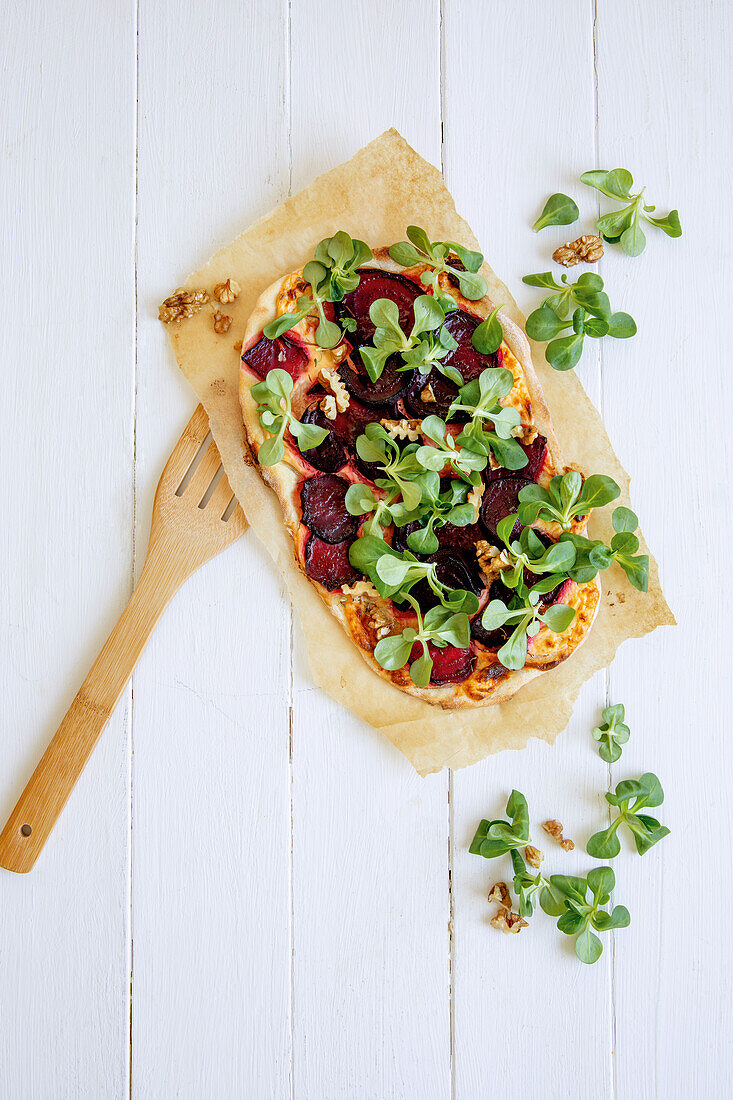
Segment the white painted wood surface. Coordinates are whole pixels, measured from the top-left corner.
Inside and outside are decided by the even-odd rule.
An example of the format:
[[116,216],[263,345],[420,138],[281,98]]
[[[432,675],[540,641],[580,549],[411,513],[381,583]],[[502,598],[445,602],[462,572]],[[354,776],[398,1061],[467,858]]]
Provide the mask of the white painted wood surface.
[[[42,860],[29,878],[0,873],[0,1100],[118,1097],[487,1100],[509,1093],[534,1099],[724,1097],[733,1091],[730,833],[730,657],[722,641],[732,573],[719,533],[730,510],[730,371],[725,348],[733,257],[727,211],[733,135],[730,4],[660,0],[473,2],[458,0],[176,3],[143,1],[96,8],[73,1],[62,9],[6,3],[0,47],[3,80],[1,206],[6,395],[0,409],[6,511],[1,582],[5,703],[0,771],[0,817],[6,815],[121,606],[142,563],[156,476],[194,401],[173,366],[155,305],[181,277],[246,224],[393,123],[444,175],[492,263],[527,309],[538,300],[519,277],[543,268],[563,229],[534,236],[528,226],[551,189],[576,193],[588,224],[597,206],[575,179],[587,166],[627,164],[660,206],[678,205],[686,235],[676,242],[650,230],[647,252],[633,262],[611,251],[601,265],[613,301],[637,317],[638,337],[585,356],[579,369],[634,480],[634,499],[681,627],[629,645],[582,693],[569,727],[553,749],[537,744],[458,773],[420,780],[392,747],[313,688],[278,575],[250,537],[195,576],[169,610]],[[651,767],[662,778],[670,837],[643,859],[626,849],[616,862],[618,897],[633,913],[594,968],[582,968],[548,919],[507,940],[490,927],[485,894],[494,870],[466,852],[478,818],[500,810],[512,785],[526,791],[536,821],[558,815],[579,845],[573,857],[547,852],[556,868],[587,870],[583,842],[602,821],[606,784]],[[589,734],[606,699],[625,702],[633,738],[612,770],[598,759]]]

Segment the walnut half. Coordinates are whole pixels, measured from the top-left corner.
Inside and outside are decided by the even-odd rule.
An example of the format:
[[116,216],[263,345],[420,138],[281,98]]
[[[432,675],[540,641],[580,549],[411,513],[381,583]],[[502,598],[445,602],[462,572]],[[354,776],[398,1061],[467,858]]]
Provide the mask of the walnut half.
[[196,290],[188,290],[178,289],[159,306],[159,319],[165,323],[177,323],[194,315],[209,301],[209,295],[207,291],[202,289]]
[[600,236],[590,234],[582,236],[571,242],[567,242],[556,249],[552,256],[556,262],[567,267],[574,266],[581,262],[594,263],[600,259],[604,253],[603,241]]

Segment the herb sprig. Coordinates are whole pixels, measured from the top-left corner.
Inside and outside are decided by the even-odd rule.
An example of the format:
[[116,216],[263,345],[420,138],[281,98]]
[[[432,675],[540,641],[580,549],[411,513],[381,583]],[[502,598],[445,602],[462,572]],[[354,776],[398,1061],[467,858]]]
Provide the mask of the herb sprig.
[[403,667],[410,659],[415,643],[420,643],[422,654],[409,663],[410,678],[417,687],[424,687],[429,684],[434,662],[427,647],[429,642],[440,649],[448,645],[465,648],[470,644],[470,630],[468,616],[464,613],[455,613],[439,605],[428,610],[423,617],[417,602],[408,596],[417,616],[417,628],[407,627],[399,634],[383,638],[377,644],[374,650],[374,657],[383,668],[392,671]]
[[462,589],[450,589],[439,580],[435,563],[418,561],[410,551],[400,553],[380,539],[370,535],[365,535],[354,542],[349,549],[349,559],[351,564],[371,580],[383,598],[389,598],[396,602],[405,602],[412,588],[419,582],[425,580],[443,606],[453,612],[464,612],[471,614],[478,610],[478,599],[473,593]]
[[517,470],[527,465],[528,458],[522,447],[512,435],[512,429],[519,426],[521,419],[519,412],[511,405],[503,406],[499,403],[513,388],[514,378],[511,372],[504,368],[486,368],[478,378],[462,386],[457,397],[448,410],[448,419],[460,412],[468,413],[470,420],[455,440],[459,445],[486,456],[493,453],[500,465],[508,469]]
[[250,392],[256,401],[260,424],[271,434],[261,445],[258,452],[258,460],[262,465],[272,466],[284,459],[284,436],[287,429],[296,440],[301,452],[311,449],[321,444],[328,434],[328,430],[318,426],[300,422],[292,412],[291,402],[293,386],[293,378],[284,370],[276,367],[268,372],[266,379],[254,385]]
[[[617,339],[626,339],[637,333],[635,320],[625,312],[613,312],[600,275],[590,272],[583,273],[575,283],[569,283],[566,275],[561,275],[561,282],[557,283],[551,271],[523,276],[523,281],[529,285],[551,289],[555,292],[544,299],[542,304],[527,317],[526,332],[534,340],[549,342],[544,355],[555,370],[568,370],[576,365],[582,354],[585,335],[599,339],[608,335]],[[572,327],[572,335],[559,337],[560,332]],[[572,305],[576,307],[569,317]]]
[[393,520],[398,527],[418,521],[422,526],[407,535],[407,545],[414,553],[428,555],[437,552],[440,543],[434,531],[449,523],[457,527],[467,526],[474,521],[474,506],[467,503],[468,485],[460,479],[450,479],[450,484],[444,491],[440,492],[440,478],[437,472],[426,470],[417,480],[421,487],[422,493],[419,505],[410,512],[403,504],[397,503],[391,510]]
[[509,797],[506,807],[507,820],[499,819],[481,821],[469,849],[470,854],[477,854],[489,859],[496,858],[507,853],[526,846],[530,841],[528,804],[524,795],[514,788]]
[[614,858],[621,851],[617,832],[621,824],[625,824],[632,833],[638,853],[642,856],[654,845],[669,834],[670,830],[653,817],[639,812],[643,808],[660,806],[664,800],[664,793],[658,778],[652,773],[645,773],[638,779],[625,780],[616,785],[615,793],[607,792],[605,796],[610,805],[618,808],[618,815],[608,828],[592,835],[587,844],[587,853],[595,858],[604,859]]
[[[590,871],[586,878],[561,875],[552,875],[549,882],[562,898],[564,910],[557,922],[558,929],[567,935],[576,936],[575,953],[582,963],[591,964],[597,961],[603,950],[602,942],[593,930],[604,931],[629,926],[631,917],[625,906],[617,905],[609,912],[603,907],[607,905],[615,885],[615,875],[611,867],[599,867]],[[590,902],[587,896],[590,889]]]
[[434,445],[421,444],[416,453],[416,459],[425,470],[440,472],[448,465],[459,476],[472,485],[480,484],[479,472],[485,468],[488,460],[486,452],[482,453],[468,446],[464,446],[447,431],[446,423],[436,415],[429,415],[422,420],[421,431]]
[[513,849],[510,854],[515,872],[513,882],[514,890],[519,900],[519,916],[524,917],[532,916],[537,902],[544,912],[551,916],[560,916],[564,910],[562,895],[552,883],[550,878],[544,876],[540,870],[535,874],[527,870],[526,865],[518,849]]
[[634,533],[638,527],[638,518],[632,510],[625,507],[617,507],[612,514],[612,522],[615,532],[608,547],[600,540],[592,540],[580,534],[565,532],[559,541],[571,541],[576,550],[576,562],[569,575],[580,584],[593,579],[599,571],[607,569],[614,561],[622,568],[633,587],[642,592],[647,592],[649,576],[649,555],[637,554],[640,544],[638,536]]
[[644,203],[645,188],[632,195],[633,177],[627,169],[617,168],[610,170],[595,170],[584,172],[580,178],[582,182],[610,198],[622,201],[625,205],[600,217],[595,225],[608,243],[619,243],[626,254],[634,258],[645,250],[646,240],[641,224],[642,220],[661,229],[670,237],[681,237],[682,230],[678,212],[675,208],[662,217],[651,217],[656,206]]
[[[483,277],[478,273],[483,261],[483,255],[451,241],[441,242],[431,242],[425,230],[418,226],[410,225],[406,231],[409,240],[393,244],[389,250],[390,257],[401,266],[410,267],[420,263],[428,264],[428,269],[419,276],[423,285],[430,286],[439,299],[448,299],[449,308],[456,308],[455,302],[441,291],[438,278],[441,273],[447,273],[457,279],[461,293],[469,300],[476,301],[487,293],[487,285]],[[456,267],[450,262],[451,252],[457,256],[463,267]]]
[[315,334],[316,343],[323,349],[331,349],[341,342],[343,335],[342,329],[350,332],[357,326],[353,318],[343,318],[340,325],[326,318],[324,304],[341,301],[345,294],[355,289],[359,282],[358,268],[372,257],[372,251],[365,242],[352,238],[342,230],[332,237],[323,239],[316,248],[315,259],[308,262],[303,269],[303,278],[311,287],[311,295],[301,295],[296,302],[296,310],[284,313],[264,327],[263,333],[267,338],[273,340],[290,330],[307,316],[316,313],[319,319]]
[[364,433],[357,437],[356,446],[357,453],[364,462],[380,465],[382,472],[382,476],[375,478],[375,485],[389,494],[401,493],[404,505],[408,510],[418,507],[422,494],[422,489],[415,479],[422,473],[422,468],[417,459],[418,444],[411,443],[402,449],[379,422],[371,422],[366,427]]
[[505,586],[514,590],[525,592],[524,569],[536,575],[550,574],[555,578],[550,590],[567,577],[555,576],[559,574],[567,574],[575,560],[575,550],[571,544],[558,542],[546,547],[531,527],[523,527],[518,538],[512,539],[512,532],[518,515],[512,513],[497,524],[497,536],[506,546],[505,556],[509,557],[511,564],[509,568],[501,570],[500,577]]
[[559,523],[563,530],[568,531],[575,517],[587,515],[592,508],[600,508],[620,496],[620,488],[614,480],[606,475],[594,474],[585,479],[576,471],[570,471],[562,475],[555,475],[546,489],[538,484],[528,485],[519,491],[518,521],[524,525],[534,523],[538,518]]
[[463,383],[463,378],[455,368],[442,365],[441,361],[448,353],[457,347],[457,343],[444,325],[445,311],[437,299],[427,294],[416,297],[414,304],[414,323],[409,335],[404,332],[399,324],[399,310],[397,304],[389,298],[377,299],[370,305],[369,314],[375,327],[374,346],[361,346],[360,354],[370,379],[374,382],[381,376],[388,358],[396,353],[402,357],[404,365],[397,369],[404,370],[417,368],[421,374],[428,375],[434,366],[449,379],[459,385]]
[[625,709],[623,704],[615,704],[603,709],[602,714],[603,723],[593,729],[592,736],[599,745],[598,751],[601,758],[608,763],[615,763],[622,755],[622,747],[630,738],[630,728],[624,723],[625,715]]
[[507,625],[514,625],[511,637],[497,650],[497,658],[505,668],[516,671],[526,665],[528,639],[534,637],[543,624],[556,633],[561,633],[569,627],[575,616],[575,610],[563,603],[552,604],[541,611],[540,595],[552,591],[559,581],[555,575],[544,578],[528,590],[514,592],[508,605],[499,599],[491,600],[484,611],[481,620],[485,629],[491,631]]

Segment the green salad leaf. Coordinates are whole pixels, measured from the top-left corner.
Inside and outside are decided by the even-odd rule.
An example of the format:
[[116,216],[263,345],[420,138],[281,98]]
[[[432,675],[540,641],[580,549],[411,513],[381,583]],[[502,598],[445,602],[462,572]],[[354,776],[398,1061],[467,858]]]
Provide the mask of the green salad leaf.
[[[409,626],[400,633],[380,639],[374,650],[374,657],[382,668],[392,671],[402,668],[410,660],[410,677],[416,686],[425,687],[429,684],[434,662],[429,651],[428,642],[441,649],[448,645],[466,649],[470,641],[470,630],[468,616],[464,613],[455,613],[439,605],[428,610],[423,617],[418,604],[408,595],[407,599],[413,605],[417,618],[417,628]],[[412,660],[411,655],[416,642],[421,646],[421,654]]]
[[464,380],[455,368],[442,365],[441,360],[458,345],[444,324],[445,312],[439,301],[434,297],[426,294],[416,297],[414,304],[414,324],[408,336],[400,326],[398,305],[390,299],[377,299],[371,305],[369,311],[370,317],[375,326],[374,346],[362,346],[359,352],[371,381],[375,381],[381,376],[387,359],[394,354],[400,355],[404,361],[400,370],[418,369],[421,374],[428,375],[434,367],[459,386]]
[[570,471],[564,474],[553,477],[547,489],[537,484],[524,487],[519,493],[518,517],[521,524],[528,525],[539,519],[556,522],[567,531],[576,517],[588,515],[592,508],[602,507],[620,496],[620,488],[614,480],[606,475],[594,474],[585,479],[576,471]]
[[[431,242],[425,230],[418,226],[410,225],[406,230],[409,240],[393,244],[389,250],[390,257],[404,268],[423,263],[428,265],[428,269],[421,274],[421,283],[433,289],[435,295],[449,308],[456,309],[456,304],[450,296],[442,293],[438,278],[441,273],[447,273],[457,280],[463,297],[473,301],[481,298],[487,293],[487,285],[483,277],[478,273],[483,261],[483,255],[450,241],[442,242]],[[454,254],[460,262],[460,267],[455,266]]]
[[328,430],[317,426],[300,422],[292,412],[291,401],[293,386],[293,379],[287,372],[279,368],[274,368],[268,372],[266,379],[254,385],[250,391],[257,404],[257,410],[261,425],[270,435],[261,445],[258,452],[258,461],[265,466],[272,466],[284,459],[284,436],[287,429],[296,440],[299,448],[303,452],[319,445],[328,436]]
[[568,225],[577,220],[579,213],[578,206],[572,198],[562,193],[554,193],[547,200],[539,217],[533,225],[533,229],[537,232],[548,226]]
[[618,810],[618,815],[608,828],[592,835],[588,841],[587,852],[595,858],[604,859],[614,858],[620,851],[620,842],[616,833],[622,823],[632,832],[638,853],[642,856],[654,845],[669,834],[670,830],[653,817],[639,812],[648,807],[655,808],[663,803],[664,795],[659,779],[652,773],[644,773],[640,778],[622,781],[616,786],[615,793],[605,793],[606,800]]
[[[630,924],[630,914],[624,906],[615,906],[610,912],[603,907],[609,903],[611,894],[615,886],[615,875],[611,867],[599,867],[590,871],[586,878],[561,875],[551,875],[550,882],[563,904],[563,911],[557,922],[558,929],[566,935],[575,936],[575,952],[582,963],[591,964],[597,961],[603,950],[602,942],[593,930],[602,931],[625,927]],[[588,900],[588,890],[592,896]]]
[[603,760],[609,763],[616,762],[622,754],[622,746],[629,740],[630,728],[624,723],[625,715],[625,709],[623,704],[616,704],[604,708],[602,712],[603,723],[592,730],[592,736],[599,744],[599,754]]
[[640,222],[644,221],[661,229],[671,238],[683,235],[679,215],[676,209],[661,217],[653,217],[652,212],[657,208],[644,202],[645,187],[636,193],[632,193],[633,177],[627,169],[617,168],[610,170],[594,170],[583,173],[580,178],[582,182],[612,199],[622,201],[625,205],[600,217],[595,225],[608,243],[619,243],[626,254],[636,258],[645,248],[647,242]]

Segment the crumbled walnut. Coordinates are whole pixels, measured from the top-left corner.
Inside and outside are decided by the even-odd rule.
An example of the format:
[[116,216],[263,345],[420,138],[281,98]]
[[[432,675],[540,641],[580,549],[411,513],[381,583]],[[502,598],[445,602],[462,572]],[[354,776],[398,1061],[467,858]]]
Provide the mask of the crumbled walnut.
[[504,569],[510,567],[511,563],[505,550],[501,550],[483,539],[476,542],[475,549],[476,557],[481,570],[489,581]]
[[330,390],[335,402],[338,412],[344,412],[349,406],[350,400],[350,396],[337,370],[327,366],[319,366],[318,377],[320,381],[326,388]]
[[520,932],[522,928],[528,927],[528,922],[518,915],[520,914],[501,908],[491,920],[492,927],[499,929],[505,934],[513,933],[516,934]]
[[530,425],[521,424],[511,429],[511,434],[522,443],[529,446],[537,437],[538,433],[537,429]]
[[571,242],[567,242],[556,249],[552,256],[555,261],[567,267],[574,266],[580,262],[594,263],[600,259],[604,253],[603,241],[600,236],[591,234],[582,236]]
[[509,891],[505,882],[501,881],[494,884],[488,895],[488,901],[497,903],[503,909],[511,910],[512,902]]
[[232,322],[231,316],[223,314],[217,310],[213,315],[213,326],[216,333],[220,335],[225,334],[231,326]]
[[429,382],[423,389],[420,394],[420,401],[427,404],[430,403],[435,403],[436,399],[433,392],[431,384]]
[[205,304],[209,301],[209,293],[205,290],[188,290],[178,289],[159,306],[159,319],[165,323],[177,323],[194,315]]
[[239,340],[234,343],[233,347],[236,352],[241,353],[243,344],[243,340]]
[[331,350],[331,355],[336,362],[339,362],[348,356],[348,350],[345,344],[341,343]]
[[478,522],[479,512],[485,486],[482,482],[480,485],[474,487],[468,495],[467,498],[467,503],[473,505],[474,509],[474,515],[473,522]]
[[399,420],[382,419],[380,423],[394,440],[405,439],[411,441],[417,441],[420,437],[420,433],[419,428],[422,421],[415,419],[411,419],[403,418]]
[[331,420],[335,420],[337,416],[337,410],[336,401],[333,395],[329,394],[322,399],[320,406],[327,418]]
[[357,598],[365,597],[376,600],[379,599],[378,593],[372,582],[363,580],[359,580],[352,585],[343,585],[341,590],[344,594]]
[[573,851],[575,846],[573,841],[563,837],[563,828],[562,823],[557,820],[554,819],[543,822],[543,827],[546,832],[558,842],[565,851]]
[[536,846],[529,845],[525,847],[525,858],[530,865],[536,869],[540,869],[540,865],[544,858],[543,854]]
[[213,295],[221,304],[228,304],[234,301],[238,297],[241,292],[241,288],[237,282],[230,278],[225,281],[214,285]]

